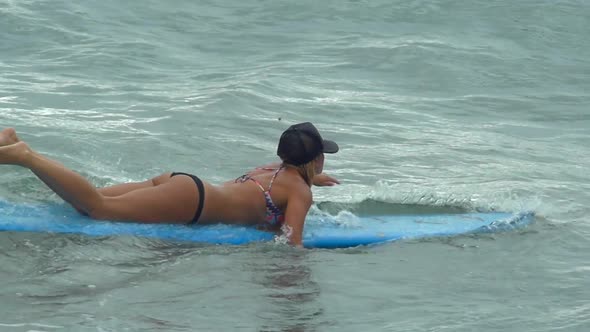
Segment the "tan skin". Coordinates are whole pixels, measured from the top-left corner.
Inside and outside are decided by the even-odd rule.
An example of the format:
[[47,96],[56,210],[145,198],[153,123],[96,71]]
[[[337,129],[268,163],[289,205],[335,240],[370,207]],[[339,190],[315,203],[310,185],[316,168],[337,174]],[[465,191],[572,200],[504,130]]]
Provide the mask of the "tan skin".
[[[49,159],[34,151],[25,143],[19,139],[13,128],[7,128],[0,132],[0,164],[18,165],[29,169],[63,199],[79,211],[95,219],[152,223],[187,223],[191,221],[196,211],[199,199],[199,194],[194,182],[190,177],[181,175],[170,177],[170,173],[165,173],[145,182],[127,183],[104,188],[96,188],[87,180],[80,175],[57,162]],[[266,203],[259,187],[252,180],[241,183],[230,181],[217,186],[204,182],[205,190],[205,202],[198,223],[203,224],[223,222],[230,224],[264,225],[266,210]],[[271,194],[273,201],[285,214],[285,225],[291,228],[290,244],[302,246],[302,235],[305,218],[312,203],[312,190],[294,166],[286,165],[285,169],[280,172],[273,184]],[[330,186],[340,183],[336,179],[323,173],[324,157],[322,153],[316,159],[316,166],[313,184],[319,186]],[[267,188],[275,171],[255,170],[249,174]],[[270,168],[278,168],[280,163],[264,166]]]

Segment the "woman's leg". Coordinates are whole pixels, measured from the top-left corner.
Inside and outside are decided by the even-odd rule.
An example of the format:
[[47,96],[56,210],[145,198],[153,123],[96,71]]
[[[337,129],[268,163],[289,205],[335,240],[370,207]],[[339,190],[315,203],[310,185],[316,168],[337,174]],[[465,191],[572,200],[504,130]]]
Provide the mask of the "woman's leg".
[[66,168],[62,165],[52,160],[48,159],[33,151],[23,142],[20,141],[13,144],[0,147],[0,164],[13,164],[28,168],[34,173],[46,184],[63,199],[85,213],[90,214],[102,204],[103,197],[91,183],[78,174]]
[[187,176],[174,176],[168,181],[160,185],[133,190],[123,195],[112,197],[104,197],[104,207],[90,216],[98,219],[128,221],[138,221],[152,223],[188,223],[192,221],[198,208],[199,200],[199,193],[197,187],[192,179]]
[[[118,196],[125,194],[129,192],[137,189],[146,188],[158,185],[166,181],[170,178],[170,173],[165,173],[155,178],[143,182],[119,184],[112,186],[97,189],[102,195],[111,197]],[[13,128],[6,128],[0,132],[0,147],[3,146],[11,145],[20,141]],[[85,213],[85,211],[79,210],[80,212]],[[47,184],[51,187],[51,185]]]
[[[141,182],[137,182],[123,183],[105,187],[99,188],[97,189],[103,196],[112,197],[120,196],[135,190],[145,188],[156,186],[165,182],[170,178],[171,173],[165,173],[152,179]],[[84,215],[89,215],[83,211],[76,208],[78,212]]]
[[138,189],[147,188],[157,186],[166,182],[169,181],[171,173],[164,173],[159,176],[143,182],[124,183],[106,187],[100,188],[98,190],[102,195],[112,197],[119,196]]
[[12,128],[7,128],[0,131],[0,148],[1,146],[10,145],[19,142],[19,140],[14,129]]
[[0,136],[0,164],[12,164],[28,168],[32,171],[58,195],[77,209],[95,218],[128,221],[159,222],[189,222],[196,210],[199,196],[197,189],[191,178],[184,176],[173,177],[160,185],[135,189],[122,195],[114,197],[109,197],[102,194],[88,181],[80,175],[68,169],[59,163],[44,157],[32,150],[23,142],[19,141],[16,135],[10,136],[11,132],[1,131]]

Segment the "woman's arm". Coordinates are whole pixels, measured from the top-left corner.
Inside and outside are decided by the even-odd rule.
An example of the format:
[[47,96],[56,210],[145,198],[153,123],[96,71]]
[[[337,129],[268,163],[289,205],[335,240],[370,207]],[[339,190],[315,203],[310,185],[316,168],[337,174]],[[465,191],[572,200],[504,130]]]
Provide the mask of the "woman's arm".
[[290,232],[289,243],[302,248],[302,236],[305,220],[312,203],[312,195],[311,190],[305,190],[303,191],[295,191],[289,196],[287,206],[285,213],[285,225],[290,228],[286,233]]
[[324,173],[319,173],[321,174],[316,174],[313,179],[313,184],[316,186],[333,186],[337,184],[340,184],[339,180]]

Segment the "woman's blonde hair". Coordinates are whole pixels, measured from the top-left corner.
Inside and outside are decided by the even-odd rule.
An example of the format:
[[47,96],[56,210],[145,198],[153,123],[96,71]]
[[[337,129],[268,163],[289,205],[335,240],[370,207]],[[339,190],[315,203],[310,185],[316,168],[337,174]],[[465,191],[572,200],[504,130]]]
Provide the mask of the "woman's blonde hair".
[[316,158],[309,162],[298,166],[295,166],[299,173],[310,187],[313,185],[313,180],[316,174]]

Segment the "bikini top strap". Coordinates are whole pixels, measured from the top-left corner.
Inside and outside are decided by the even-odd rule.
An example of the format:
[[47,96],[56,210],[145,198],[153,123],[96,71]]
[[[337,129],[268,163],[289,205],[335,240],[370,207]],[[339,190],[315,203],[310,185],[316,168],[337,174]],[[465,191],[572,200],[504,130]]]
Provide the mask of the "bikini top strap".
[[270,193],[272,186],[278,174],[284,167],[285,166],[280,166],[275,172],[271,179],[268,190],[269,194]]
[[262,192],[266,192],[266,191],[260,182],[252,177],[247,177],[251,180],[260,188]]

